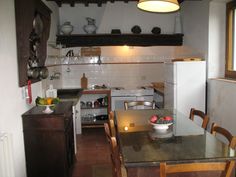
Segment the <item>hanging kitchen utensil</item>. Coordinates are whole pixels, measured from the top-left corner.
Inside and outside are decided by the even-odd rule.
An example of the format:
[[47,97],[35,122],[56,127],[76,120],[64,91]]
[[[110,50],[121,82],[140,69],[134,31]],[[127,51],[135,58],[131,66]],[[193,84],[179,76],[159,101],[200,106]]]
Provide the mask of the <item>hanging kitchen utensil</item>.
[[40,37],[42,36],[43,30],[43,22],[39,13],[37,12],[35,12],[35,16],[33,22],[33,28],[35,33]]
[[27,76],[32,79],[37,79],[39,76],[39,72],[38,68],[34,67],[36,68],[28,68],[27,72]]
[[49,73],[48,69],[46,68],[48,67],[40,67],[39,69],[38,67],[39,73],[39,78],[42,79],[46,79],[48,77]]
[[32,103],[32,95],[31,84],[31,80],[28,80],[27,86],[28,92],[27,99],[27,103],[30,104]]

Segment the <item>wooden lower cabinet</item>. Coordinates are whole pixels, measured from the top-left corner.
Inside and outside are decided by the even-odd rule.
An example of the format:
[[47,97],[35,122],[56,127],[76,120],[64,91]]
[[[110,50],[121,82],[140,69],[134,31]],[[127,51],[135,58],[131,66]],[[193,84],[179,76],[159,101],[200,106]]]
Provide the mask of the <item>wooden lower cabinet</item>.
[[75,157],[74,152],[74,134],[73,129],[72,106],[71,102],[67,103],[61,103],[57,106],[52,114],[42,114],[42,108],[38,107],[35,107],[29,111],[22,115],[23,121],[24,140],[25,146],[26,161],[27,173],[27,177],[70,177]]

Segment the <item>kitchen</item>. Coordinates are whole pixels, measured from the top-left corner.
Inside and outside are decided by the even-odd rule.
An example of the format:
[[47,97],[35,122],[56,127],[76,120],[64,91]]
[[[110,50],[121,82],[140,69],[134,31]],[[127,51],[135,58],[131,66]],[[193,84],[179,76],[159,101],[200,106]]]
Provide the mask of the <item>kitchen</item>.
[[[222,80],[214,80],[209,78],[216,78],[224,76],[224,51],[224,44],[215,40],[223,41],[224,39],[224,13],[225,3],[218,1],[212,1],[209,5],[209,1],[187,1],[182,4],[182,9],[184,36],[184,46],[180,47],[155,47],[159,49],[145,49],[145,51],[140,51],[144,56],[156,55],[157,59],[168,58],[166,59],[175,58],[188,57],[192,54],[199,57],[205,58],[208,64],[208,77],[208,111],[211,117],[217,122],[228,129],[235,134],[234,125],[234,120],[230,119],[234,117],[235,89],[235,83]],[[13,137],[15,173],[19,176],[26,176],[24,150],[22,128],[21,114],[29,109],[33,105],[27,105],[25,99],[22,98],[22,89],[18,86],[16,46],[14,7],[13,1],[1,1],[0,19],[3,24],[0,29],[1,33],[3,34],[1,42],[1,82],[8,84],[1,88],[1,97],[4,102],[1,109],[0,128],[1,131],[12,132]],[[33,98],[39,95],[43,95],[47,87],[47,83],[43,81],[32,84]],[[174,28],[174,21],[172,17],[171,23],[165,23],[165,20],[162,21],[163,25],[162,30],[172,33]],[[57,16],[53,12],[52,17],[56,19],[52,21],[52,26],[57,27]],[[69,80],[70,84],[66,83],[69,87],[79,86],[79,82],[74,82]],[[58,12],[58,6],[45,2],[51,5],[50,9],[54,12]],[[128,25],[127,32],[129,32],[131,27],[138,24],[145,30],[138,20],[137,23]],[[56,31],[53,32],[50,35],[49,41],[55,41]],[[60,66],[57,71],[62,73],[66,73],[67,66],[62,66],[62,72]],[[58,50],[48,50],[48,55],[57,55]],[[210,19],[218,15],[218,22],[210,23]],[[121,55],[119,51],[112,52],[112,56]],[[82,26],[87,22],[85,21],[77,28],[82,30]],[[144,77],[139,76],[137,80],[145,80]],[[57,87],[55,82],[59,80],[52,80],[53,85]],[[153,81],[163,81],[161,77]],[[145,84],[149,83],[147,75]],[[75,78],[79,81],[82,75]],[[189,55],[189,47],[193,48]],[[112,27],[106,32],[110,32],[111,29],[116,27]],[[90,83],[92,79],[88,77],[88,78]],[[86,16],[82,16],[84,21]],[[6,73],[10,73],[7,78]],[[137,84],[134,86],[139,86],[142,84]],[[218,31],[213,30],[217,27]],[[121,28],[120,25],[115,28]],[[78,49],[73,51],[77,53]],[[136,50],[136,46],[135,48],[130,50]],[[71,66],[73,70],[75,66]],[[87,76],[90,74],[85,72]],[[154,24],[159,26],[159,23]],[[141,20],[146,22],[148,20]],[[60,77],[66,77],[66,75],[62,76]],[[98,83],[103,84],[104,82]]]

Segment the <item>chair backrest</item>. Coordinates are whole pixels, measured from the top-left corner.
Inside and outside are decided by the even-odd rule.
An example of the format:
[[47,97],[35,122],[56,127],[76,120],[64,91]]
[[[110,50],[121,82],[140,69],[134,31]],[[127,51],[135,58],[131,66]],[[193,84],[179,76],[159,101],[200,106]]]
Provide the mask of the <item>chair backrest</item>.
[[114,113],[112,110],[109,114],[109,125],[111,133],[111,136],[116,137],[116,132],[114,118]]
[[196,163],[192,163],[176,164],[172,164],[168,165],[164,162],[160,163],[160,177],[166,177],[166,174],[176,173],[193,172],[212,171],[221,171],[221,177],[230,177],[235,164],[236,163],[232,160],[233,161],[217,162],[212,162]]
[[141,106],[148,107],[152,109],[155,109],[155,103],[153,100],[152,102],[148,101],[129,101],[131,102],[126,101],[125,100],[124,105],[125,110],[129,110],[127,109],[132,108],[136,106]]
[[225,137],[228,141],[229,143],[229,147],[232,147],[230,148],[235,149],[236,145],[236,137],[232,135],[229,131],[219,126],[215,123],[212,123],[211,132],[214,136],[215,135],[218,133]]
[[208,114],[207,116],[204,112],[203,112],[199,110],[197,110],[193,108],[191,108],[190,113],[190,117],[189,118],[194,121],[194,117],[197,116],[199,116],[202,120],[202,129],[203,127],[206,131],[207,127],[208,124],[209,120]]
[[122,177],[121,170],[121,163],[119,155],[119,151],[117,143],[116,138],[111,136],[109,128],[109,125],[106,123],[104,123],[104,127],[108,143],[109,143],[110,151],[111,160],[112,164],[112,173],[113,177]]

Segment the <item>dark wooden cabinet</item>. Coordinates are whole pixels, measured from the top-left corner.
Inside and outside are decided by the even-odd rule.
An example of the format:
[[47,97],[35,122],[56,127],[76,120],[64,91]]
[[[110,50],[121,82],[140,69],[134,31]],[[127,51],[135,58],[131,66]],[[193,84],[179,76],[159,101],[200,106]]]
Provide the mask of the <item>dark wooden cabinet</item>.
[[72,102],[63,102],[56,105],[54,112],[50,114],[45,114],[41,112],[46,108],[42,107],[35,107],[30,110],[22,115],[24,136],[25,151],[26,157],[27,177],[67,177],[71,176],[71,172],[75,158],[74,151],[74,136],[73,127]]

